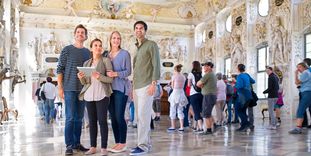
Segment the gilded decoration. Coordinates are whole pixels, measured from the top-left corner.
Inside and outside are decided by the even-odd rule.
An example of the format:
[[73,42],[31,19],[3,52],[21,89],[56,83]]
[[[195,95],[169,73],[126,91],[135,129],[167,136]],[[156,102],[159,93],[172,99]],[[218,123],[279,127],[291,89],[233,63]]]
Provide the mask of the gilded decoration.
[[253,31],[255,35],[256,39],[256,43],[261,43],[267,41],[267,27],[265,22],[264,21],[260,21],[258,20],[255,27],[255,30]]

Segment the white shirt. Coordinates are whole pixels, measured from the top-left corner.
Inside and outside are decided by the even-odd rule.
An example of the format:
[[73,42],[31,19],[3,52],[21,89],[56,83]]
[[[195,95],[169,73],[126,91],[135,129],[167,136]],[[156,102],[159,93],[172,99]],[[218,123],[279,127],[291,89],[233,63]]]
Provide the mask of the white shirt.
[[224,81],[222,80],[217,80],[217,101],[224,100],[226,100],[226,85]]
[[56,93],[56,89],[55,85],[49,82],[47,82],[41,87],[40,94],[43,90],[47,99],[55,99]]
[[196,85],[195,78],[193,74],[191,73],[189,73],[187,79],[188,77],[188,81],[192,80],[191,81],[191,83],[190,87],[191,85],[190,90],[190,96],[199,93],[196,91],[195,90],[193,87],[193,85]]

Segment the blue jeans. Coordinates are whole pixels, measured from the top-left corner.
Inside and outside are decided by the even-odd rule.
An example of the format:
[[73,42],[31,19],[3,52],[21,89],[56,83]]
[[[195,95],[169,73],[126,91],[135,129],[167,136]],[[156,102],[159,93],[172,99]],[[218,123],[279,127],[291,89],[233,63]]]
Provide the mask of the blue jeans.
[[196,93],[198,94],[191,95],[190,98],[190,103],[192,106],[194,113],[194,117],[195,121],[202,120],[201,114],[202,112],[202,103],[203,97],[201,93]]
[[232,104],[234,105],[234,109],[235,115],[234,114],[235,118],[234,116],[234,122],[239,122],[238,117],[238,106],[237,99],[233,99]]
[[64,92],[65,106],[65,143],[67,148],[74,148],[78,145],[80,145],[80,141],[82,125],[82,119],[84,115],[85,104],[84,101],[79,101],[78,96],[80,93],[80,91],[66,91]]
[[130,104],[130,108],[129,106],[130,112],[130,121],[133,122],[134,122],[135,114],[134,102],[132,101]]
[[43,117],[45,113],[44,106],[44,101],[42,100],[38,100],[37,103],[40,117]]
[[311,102],[310,104],[311,98],[311,91],[305,91],[300,93],[301,97],[302,98],[300,98],[298,107],[296,117],[299,118],[303,119],[304,117],[304,113],[305,113],[307,108],[311,106]]
[[232,100],[233,102],[232,97],[229,97],[228,102],[227,100],[227,105],[228,119],[228,123],[231,123],[232,117],[232,103],[233,105]]
[[240,116],[241,122],[241,127],[244,128],[247,126],[251,125],[250,124],[248,120],[248,117],[246,113],[247,107],[243,106],[245,105],[241,103],[239,101],[237,104],[237,111],[239,118]]
[[127,130],[127,126],[124,115],[128,96],[121,92],[116,90],[113,90],[113,94],[111,96],[109,108],[109,110],[111,117],[111,122],[114,135],[115,139],[115,143],[122,143],[122,144],[126,143]]
[[[188,103],[184,108],[183,112],[184,114],[184,124],[183,122],[184,126],[185,127],[189,127],[188,112],[189,112],[190,104],[191,103]],[[189,97],[187,97],[188,101],[189,101]]]
[[45,116],[46,123],[48,124],[50,123],[50,119],[53,119],[54,117],[54,108],[55,110],[54,105],[54,99],[46,99],[44,104]]

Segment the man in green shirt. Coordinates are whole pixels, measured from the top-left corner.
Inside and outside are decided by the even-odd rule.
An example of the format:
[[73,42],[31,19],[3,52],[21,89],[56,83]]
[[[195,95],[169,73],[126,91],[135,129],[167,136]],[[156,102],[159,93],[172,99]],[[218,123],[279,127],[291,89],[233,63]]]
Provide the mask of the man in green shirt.
[[134,29],[137,40],[136,47],[137,45],[137,51],[133,61],[133,79],[134,97],[134,101],[136,113],[138,123],[138,142],[137,147],[132,149],[130,155],[139,155],[144,154],[150,151],[150,127],[152,108],[153,100],[153,96],[155,93],[157,81],[160,79],[160,60],[159,49],[156,43],[145,38],[146,33],[147,29],[147,24],[142,21],[137,21],[134,25]]
[[215,73],[213,71],[213,63],[209,62],[202,64],[205,67],[203,67],[205,74],[197,83],[197,86],[202,88],[202,92],[201,92],[203,96],[202,109],[202,117],[206,119],[205,121],[205,125],[207,128],[207,130],[202,134],[212,134],[212,128],[211,130],[213,123],[212,112],[213,108],[216,103],[217,86],[217,82]]

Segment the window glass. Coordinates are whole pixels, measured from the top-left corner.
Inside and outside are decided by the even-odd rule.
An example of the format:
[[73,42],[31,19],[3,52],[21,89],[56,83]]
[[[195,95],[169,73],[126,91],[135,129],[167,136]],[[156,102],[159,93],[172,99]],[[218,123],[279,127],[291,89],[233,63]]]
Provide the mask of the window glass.
[[225,75],[229,76],[229,77],[232,75],[228,75],[231,73],[231,58],[226,58],[225,61],[225,69],[224,67],[225,72],[224,70]]
[[233,31],[232,30],[232,15],[229,15],[226,21],[226,30],[229,32]]
[[258,4],[258,12],[260,16],[267,16],[269,12],[269,0],[260,0]]

